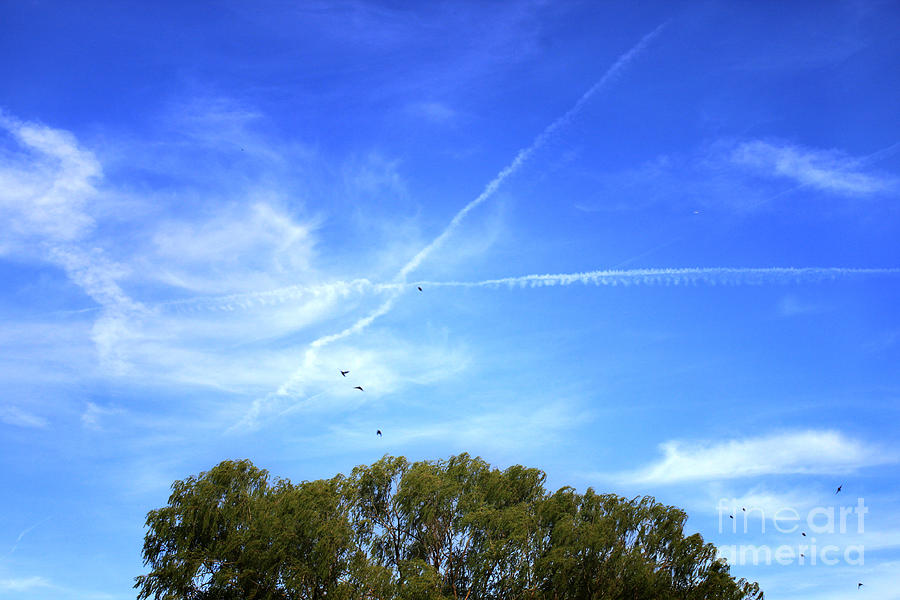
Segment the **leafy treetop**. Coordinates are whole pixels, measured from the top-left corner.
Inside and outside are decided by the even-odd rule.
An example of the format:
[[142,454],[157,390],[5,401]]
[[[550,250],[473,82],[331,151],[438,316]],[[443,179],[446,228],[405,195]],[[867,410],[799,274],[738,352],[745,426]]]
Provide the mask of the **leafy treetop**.
[[297,483],[274,478],[247,460],[225,461],[200,475],[174,482],[168,506],[148,512],[143,556],[150,573],[136,577],[137,599],[174,600],[450,600],[575,599],[690,600],[762,600],[758,584],[734,579],[712,544],[704,543],[699,534],[684,536],[685,513],[648,497],[629,499],[588,489],[583,495],[567,486],[551,494],[544,489],[545,473],[516,465],[501,471],[463,453],[445,460],[414,462],[388,455],[371,465],[356,467],[349,476]]

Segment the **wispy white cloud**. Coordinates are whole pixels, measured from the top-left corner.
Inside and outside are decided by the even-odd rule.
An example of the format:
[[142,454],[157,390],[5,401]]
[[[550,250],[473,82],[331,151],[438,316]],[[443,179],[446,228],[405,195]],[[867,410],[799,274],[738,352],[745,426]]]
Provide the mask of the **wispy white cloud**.
[[622,476],[623,480],[638,483],[665,484],[693,481],[713,480],[789,474],[837,474],[853,472],[863,467],[894,462],[898,457],[883,449],[846,436],[838,431],[826,430],[806,430],[719,441],[697,442],[669,441],[659,446],[664,456],[655,463]]
[[861,196],[888,191],[896,188],[896,182],[893,178],[865,171],[863,161],[836,150],[821,150],[783,143],[775,143],[757,140],[741,143],[732,151],[731,160],[737,165],[753,169],[762,174],[790,179],[802,185],[837,194]]
[[[463,414],[457,418],[426,421],[419,419],[414,423],[400,421],[381,428],[392,447],[408,448],[416,445],[441,443],[475,452],[520,450],[524,448],[534,448],[557,444],[565,432],[585,422],[590,415],[570,402],[560,400],[553,402],[531,402],[521,401],[518,405]],[[380,442],[372,436],[372,432],[360,423],[353,423],[334,426],[328,436],[328,440],[340,439],[342,448],[376,448]]]
[[[841,564],[825,568],[808,566],[803,570],[814,569],[798,577],[794,569],[783,568],[779,569],[757,570],[758,574],[755,578],[766,593],[766,597],[776,597],[788,600],[845,600],[849,597],[868,597],[883,600],[900,600],[900,590],[897,589],[896,574],[900,568],[900,561],[890,560],[873,560],[866,554],[864,564]],[[864,583],[863,588],[858,588],[858,583]]]
[[713,512],[717,511],[721,503],[737,513],[744,507],[749,513],[748,517],[752,518],[763,517],[770,519],[781,510],[787,508],[792,508],[799,511],[805,511],[821,503],[824,494],[830,495],[832,490],[811,490],[809,485],[802,488],[797,487],[785,489],[778,489],[768,483],[755,485],[748,489],[737,491],[731,485],[727,485],[720,481],[712,481],[706,486],[702,506],[706,511]]
[[127,271],[122,265],[108,260],[99,249],[86,250],[74,245],[66,247],[55,247],[50,249],[49,256],[52,261],[63,268],[71,281],[79,287],[102,307],[101,315],[95,322],[92,329],[92,338],[95,344],[101,361],[116,372],[122,372],[128,369],[121,342],[139,336],[136,327],[140,319],[148,314],[147,309],[139,302],[132,300],[121,288],[118,281]]
[[0,592],[24,592],[40,588],[47,588],[54,587],[49,580],[38,576],[31,576],[33,577],[13,578],[0,579]]
[[272,307],[284,304],[301,304],[312,299],[325,297],[348,298],[352,296],[379,294],[396,291],[402,288],[401,284],[387,283],[376,283],[364,278],[345,281],[332,281],[325,283],[302,285],[292,285],[274,289],[231,294],[202,296],[163,302],[153,307],[176,312],[189,312],[208,311],[227,312]]
[[4,153],[0,162],[0,205],[3,209],[0,224],[4,232],[4,240],[0,250],[24,250],[13,245],[29,244],[36,240],[63,243],[83,237],[94,226],[94,221],[87,211],[87,203],[95,191],[94,182],[101,174],[101,167],[93,154],[81,148],[70,133],[30,123],[23,123],[0,112],[0,129],[4,130],[18,143],[14,151]]
[[786,317],[790,317],[821,312],[828,309],[824,305],[818,304],[802,300],[793,294],[787,294],[782,298],[778,304],[778,311],[781,316]]
[[86,407],[81,416],[82,425],[86,428],[96,430],[101,430],[101,421],[104,416],[119,414],[123,412],[121,408],[106,406],[101,406],[92,402],[88,402]]
[[415,103],[410,105],[409,109],[412,114],[419,116],[429,121],[437,123],[445,123],[452,120],[456,116],[457,112],[444,103],[435,101],[428,101]]
[[264,288],[285,276],[293,275],[302,277],[310,272],[314,253],[315,239],[313,235],[316,225],[314,221],[299,222],[270,202],[256,201],[249,205],[235,205],[219,207],[212,219],[162,223],[153,235],[152,255],[143,257],[151,271],[163,282],[171,286],[197,292],[222,294]]
[[[235,364],[253,364],[246,352],[222,352],[221,347],[245,346],[265,336],[280,337],[325,317],[365,283],[333,286],[314,268],[316,219],[299,219],[266,184],[255,190],[243,181],[240,186],[247,194],[229,198],[207,210],[183,210],[178,221],[153,219],[128,223],[128,241],[92,213],[95,199],[112,195],[114,184],[104,180],[99,160],[70,133],[35,124],[24,124],[4,115],[0,125],[7,134],[0,164],[0,223],[2,252],[16,252],[58,268],[97,305],[90,334],[103,369],[116,374],[171,381],[230,386],[246,380],[247,367],[234,371]],[[195,124],[187,130],[193,148],[212,129],[225,138],[231,133],[220,131],[227,123],[251,151],[260,141],[248,124],[259,116],[220,105],[205,119],[197,115],[181,119]],[[170,298],[188,292],[201,295],[190,302],[161,300],[151,309],[127,291],[130,287],[151,298]],[[213,324],[211,312],[231,313],[236,308],[266,307],[250,316],[230,318],[220,314]],[[287,369],[263,381],[272,386]],[[296,282],[309,282],[298,299]],[[34,322],[28,327],[32,334],[46,326]],[[273,374],[268,369],[255,369],[261,376]],[[109,217],[109,205],[100,216]],[[125,198],[135,194],[123,189]],[[273,306],[289,301],[291,306]]]
[[[375,401],[408,387],[431,384],[456,377],[470,365],[470,353],[464,345],[451,343],[444,332],[432,331],[425,340],[415,342],[381,331],[379,335],[356,344],[330,342],[308,349],[304,357],[304,368],[295,370],[290,378],[277,391],[256,399],[239,421],[231,427],[231,431],[240,432],[256,429],[268,419],[287,412],[339,410]],[[339,377],[338,370],[350,370],[346,379]],[[364,393],[353,388],[357,385],[363,385]],[[350,336],[344,329],[343,338]],[[358,377],[364,373],[364,380]]]
[[47,426],[48,422],[45,418],[25,411],[15,406],[2,406],[0,409],[0,421],[8,425],[33,428],[42,428]]
[[102,360],[118,369],[123,367],[116,350],[117,341],[130,332],[129,317],[143,311],[143,307],[125,295],[118,283],[125,271],[124,267],[106,258],[101,250],[87,245],[84,239],[96,224],[89,212],[89,202],[96,193],[95,183],[102,174],[100,164],[92,153],[80,147],[72,134],[40,125],[21,123],[5,115],[0,121],[0,125],[10,133],[17,143],[16,153],[5,155],[0,170],[0,202],[5,208],[6,220],[0,224],[11,240],[19,238],[18,252],[33,252],[35,247],[40,250],[38,258],[62,268],[69,278],[104,309],[102,315],[95,323],[93,337]]
[[900,189],[900,179],[875,169],[875,165],[898,150],[898,144],[893,144],[865,156],[854,157],[841,150],[824,150],[771,141],[721,138],[702,144],[692,152],[659,155],[637,166],[618,171],[607,172],[593,164],[587,168],[574,166],[568,171],[571,177],[583,179],[591,184],[594,194],[578,200],[574,207],[585,212],[611,212],[656,209],[661,208],[692,217],[722,211],[744,213],[782,206],[787,196],[805,191],[832,199],[837,196],[848,198],[873,197]]

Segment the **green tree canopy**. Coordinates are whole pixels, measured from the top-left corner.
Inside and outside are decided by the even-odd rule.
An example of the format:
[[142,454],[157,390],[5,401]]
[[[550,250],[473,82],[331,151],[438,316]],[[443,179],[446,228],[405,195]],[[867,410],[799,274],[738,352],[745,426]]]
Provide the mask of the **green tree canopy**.
[[724,600],[763,599],[757,584],[732,578],[727,565],[698,534],[684,536],[685,512],[647,497],[630,499],[588,490],[582,495],[567,486],[551,494],[544,489],[545,473],[517,465],[502,471],[464,453],[444,460],[411,463],[402,457],[386,456],[372,465],[356,467],[350,475],[295,484],[275,478],[247,461],[225,461],[198,476],[175,482],[167,506],[149,512],[142,556],[151,571],[136,578],[139,600],[312,600],[330,598],[353,600],[568,599]]

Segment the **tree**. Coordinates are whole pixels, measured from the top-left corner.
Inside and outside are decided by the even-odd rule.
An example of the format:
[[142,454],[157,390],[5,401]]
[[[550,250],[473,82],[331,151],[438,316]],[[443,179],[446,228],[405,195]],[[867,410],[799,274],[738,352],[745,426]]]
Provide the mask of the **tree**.
[[136,578],[139,599],[173,600],[240,599],[281,600],[335,598],[342,600],[408,600],[552,598],[556,600],[575,599],[762,599],[757,585],[732,578],[727,565],[699,535],[684,536],[685,512],[647,497],[631,499],[564,488],[551,494],[544,490],[545,473],[517,465],[502,471],[464,453],[445,460],[410,463],[405,458],[386,456],[372,465],[356,467],[349,476],[294,484],[284,479],[270,482],[268,473],[245,461],[224,461],[209,471],[173,484],[168,506],[149,512],[143,554],[151,572]]

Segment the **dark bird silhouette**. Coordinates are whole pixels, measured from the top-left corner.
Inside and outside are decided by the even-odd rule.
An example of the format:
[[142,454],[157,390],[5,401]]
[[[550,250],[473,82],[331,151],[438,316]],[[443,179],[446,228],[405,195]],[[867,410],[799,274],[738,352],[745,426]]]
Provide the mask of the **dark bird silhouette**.
[[378,437],[382,437],[382,433],[381,430],[377,430],[376,433],[376,434]]
[[864,584],[860,582],[859,584],[858,582],[858,586],[857,590],[858,589],[864,585]]
[[733,519],[734,519],[734,516],[733,515],[729,515],[730,518]]
[[361,391],[364,391],[362,387],[360,386],[355,386],[354,389],[357,389]]
[[746,512],[746,508],[744,507],[742,507],[742,511],[745,512]]
[[806,537],[806,533],[804,532],[802,532],[802,536]]
[[835,493],[835,495],[841,492],[842,487],[842,483],[841,485],[839,485]]
[[349,371],[346,371],[342,370],[339,372],[343,375],[342,376],[346,377],[347,374],[349,374]]
[[422,292],[423,291],[422,288],[423,287],[417,286],[418,291]]
[[805,557],[805,556],[802,552],[800,555],[801,558]]

